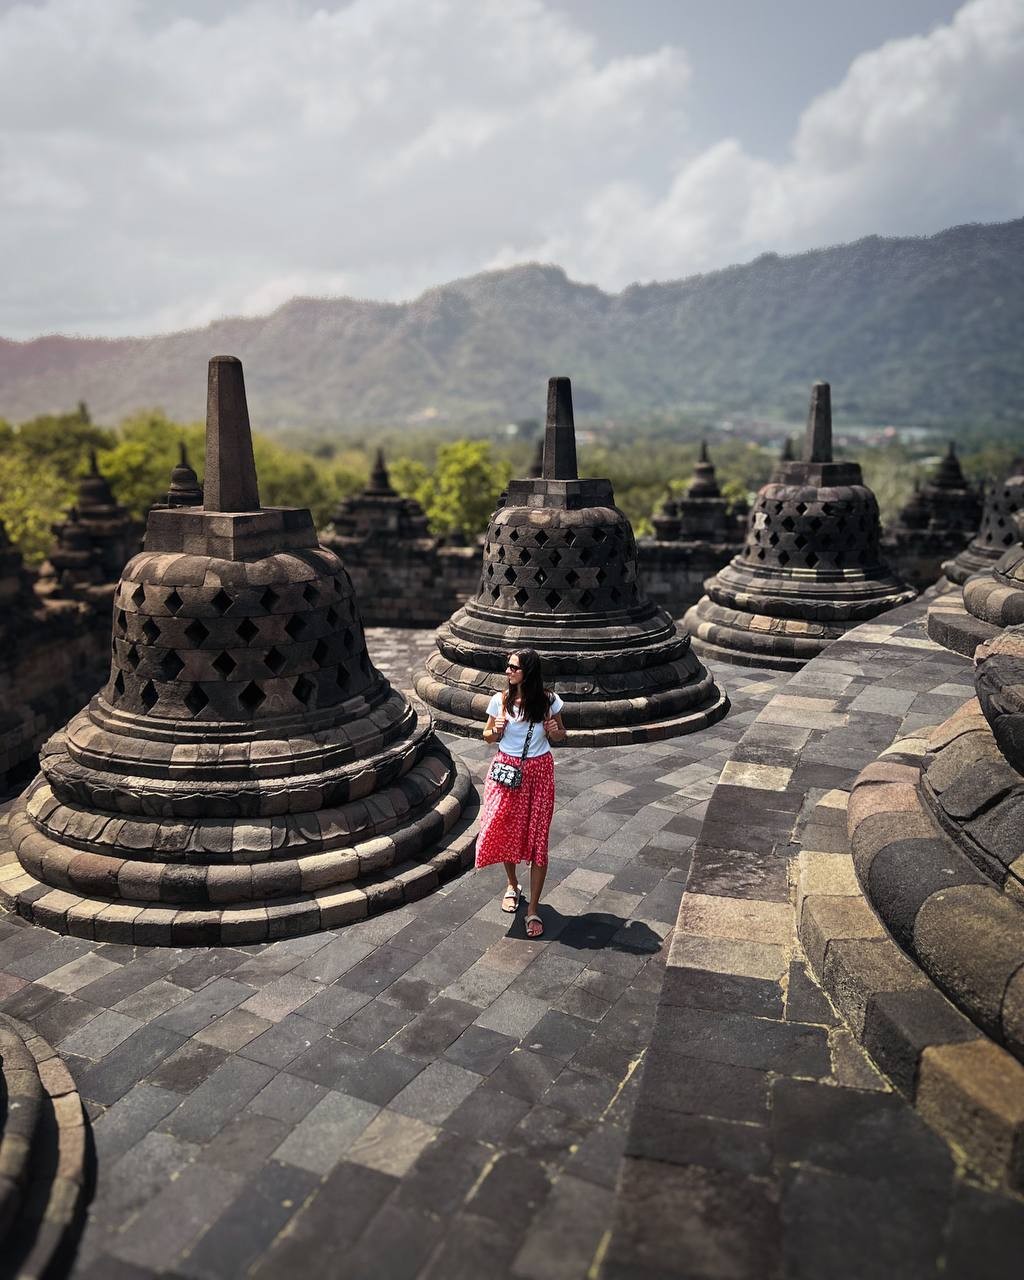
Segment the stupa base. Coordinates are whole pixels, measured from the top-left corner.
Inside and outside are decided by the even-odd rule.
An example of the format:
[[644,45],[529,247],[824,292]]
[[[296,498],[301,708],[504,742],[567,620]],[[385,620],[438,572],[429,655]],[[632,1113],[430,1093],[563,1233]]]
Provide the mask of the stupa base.
[[[0,905],[44,929],[107,943],[154,946],[207,946],[252,944],[339,927],[421,898],[472,863],[477,803],[476,791],[466,770],[458,765],[451,788],[441,800],[416,821],[385,839],[375,838],[350,848],[363,872],[343,881],[337,878],[337,858],[328,851],[297,859],[302,891],[293,894],[228,902],[166,902],[127,896],[112,898],[78,892],[70,879],[64,887],[54,885],[54,869],[66,859],[67,849],[36,834],[32,851],[51,882],[44,882],[21,862],[15,850],[19,830],[31,824],[21,803],[10,814],[11,839],[0,857]],[[154,893],[159,894],[159,873],[153,879]]]

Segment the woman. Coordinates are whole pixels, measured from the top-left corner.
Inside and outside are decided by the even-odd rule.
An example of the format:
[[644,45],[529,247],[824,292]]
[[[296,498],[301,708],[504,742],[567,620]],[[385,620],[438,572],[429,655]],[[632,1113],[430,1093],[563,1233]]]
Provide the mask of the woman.
[[516,912],[523,894],[516,873],[517,863],[530,862],[530,894],[525,928],[530,938],[543,936],[543,923],[537,913],[547,868],[548,838],[554,803],[554,768],[549,742],[563,742],[567,735],[561,718],[562,698],[544,688],[540,657],[534,650],[526,649],[510,654],[506,668],[507,688],[491,697],[483,740],[499,744],[495,759],[517,767],[526,748],[521,785],[513,789],[489,777],[486,782],[475,866],[480,867],[503,862],[509,884],[502,901],[502,911]]

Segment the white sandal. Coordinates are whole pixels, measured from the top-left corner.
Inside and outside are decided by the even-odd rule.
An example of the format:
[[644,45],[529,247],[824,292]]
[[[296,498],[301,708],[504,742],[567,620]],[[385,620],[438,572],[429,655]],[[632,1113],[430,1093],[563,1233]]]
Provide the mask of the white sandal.
[[[528,915],[525,920],[526,931],[529,938],[538,938],[543,936],[544,932],[543,920],[538,915]],[[531,934],[529,930],[529,925],[534,922],[540,926],[539,930],[535,933]]]
[[501,910],[508,914],[514,914],[517,910],[523,895],[521,886],[510,886],[506,890],[503,896],[501,906]]

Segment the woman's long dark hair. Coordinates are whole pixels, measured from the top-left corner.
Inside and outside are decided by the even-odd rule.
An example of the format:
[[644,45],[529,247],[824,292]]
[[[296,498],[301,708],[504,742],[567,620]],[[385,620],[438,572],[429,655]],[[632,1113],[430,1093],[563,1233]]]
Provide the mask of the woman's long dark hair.
[[[518,686],[522,709],[527,719],[536,722],[541,722],[547,717],[552,695],[544,687],[541,659],[536,651],[527,648],[516,651],[523,677],[521,684]],[[509,683],[504,696],[504,706],[507,715],[511,715],[516,694],[516,687]]]

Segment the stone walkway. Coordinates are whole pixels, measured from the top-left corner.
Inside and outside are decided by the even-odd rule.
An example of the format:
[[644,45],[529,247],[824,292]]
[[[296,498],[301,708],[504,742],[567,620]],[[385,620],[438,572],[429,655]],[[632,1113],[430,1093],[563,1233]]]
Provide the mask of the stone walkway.
[[[807,816],[904,728],[941,719],[960,695],[966,664],[925,646],[875,647],[894,633],[868,641],[860,657],[788,676],[712,664],[734,710],[709,732],[664,743],[557,754],[558,793],[542,942],[500,912],[501,873],[466,874],[420,902],[333,933],[232,950],[140,950],[60,938],[0,916],[0,1007],[30,1023],[65,1056],[94,1123],[98,1182],[72,1275],[93,1280],[142,1280],[146,1276],[467,1277],[507,1275],[539,1280],[678,1276],[933,1275],[941,1255],[948,1275],[1008,1275],[1022,1251],[1010,1205],[963,1182],[944,1145],[884,1083],[823,996],[793,936],[788,869]],[[371,657],[401,688],[433,643],[430,632],[370,631]],[[448,740],[480,779],[491,753],[481,742]],[[666,972],[666,949],[686,886],[687,900]],[[629,1143],[618,1219],[614,1187]],[[819,824],[813,848],[830,848]]]
[[[664,743],[557,755],[558,802],[546,894],[546,939],[536,942],[499,910],[501,873],[466,874],[419,903],[335,932],[234,950],[136,949],[57,937],[11,918],[0,918],[0,1006],[45,1034],[67,1061],[92,1118],[98,1164],[97,1186],[72,1275],[93,1278],[279,1276],[472,1277],[507,1274],[563,1280],[587,1275],[607,1231],[640,1066],[654,1021],[668,935],[675,921],[692,845],[716,780],[735,744],[779,680],[729,668],[721,673],[735,704],[728,719],[708,733]],[[371,631],[367,637],[374,661],[401,687],[433,642],[430,632]],[[448,739],[479,779],[492,753],[482,742]]]

